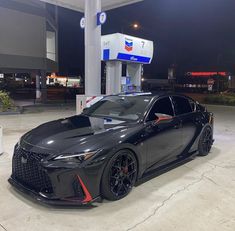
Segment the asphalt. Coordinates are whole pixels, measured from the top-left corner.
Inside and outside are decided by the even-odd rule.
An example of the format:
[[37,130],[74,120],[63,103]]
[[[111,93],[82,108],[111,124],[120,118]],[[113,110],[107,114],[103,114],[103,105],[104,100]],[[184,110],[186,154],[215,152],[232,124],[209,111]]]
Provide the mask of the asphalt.
[[0,125],[4,127],[3,134],[4,153],[0,158],[0,231],[33,231],[56,231],[61,230],[65,231],[80,230],[94,231],[115,230],[119,231],[136,230],[147,230],[170,231],[174,230],[187,231],[235,231],[235,157],[234,153],[235,147],[235,107],[213,106],[208,106],[209,110],[215,113],[215,143],[211,152],[207,157],[199,157],[183,165],[146,182],[135,188],[133,190],[129,196],[120,201],[113,202],[103,201],[103,203],[98,203],[92,208],[55,208],[44,206],[26,198],[14,190],[9,184],[7,180],[11,173],[11,161],[14,144],[17,142],[21,135],[36,126],[44,122],[55,119],[72,115],[76,112],[70,108],[65,109],[59,108],[50,109],[27,114],[6,116],[0,116]]

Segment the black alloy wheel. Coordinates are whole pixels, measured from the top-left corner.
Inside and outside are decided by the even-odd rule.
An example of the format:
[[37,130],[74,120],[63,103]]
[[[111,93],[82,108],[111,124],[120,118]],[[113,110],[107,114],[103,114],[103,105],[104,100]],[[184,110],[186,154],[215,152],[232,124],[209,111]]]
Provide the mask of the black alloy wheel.
[[133,153],[128,150],[122,150],[118,152],[117,152],[107,165],[105,170],[104,173],[102,181],[102,194],[106,199],[111,200],[118,200],[123,198],[127,195],[128,195],[131,190],[133,187],[136,181],[137,173],[137,162],[135,157]]
[[212,130],[209,126],[205,128],[203,132],[199,141],[199,156],[204,156],[208,155],[212,147],[213,141],[213,137]]

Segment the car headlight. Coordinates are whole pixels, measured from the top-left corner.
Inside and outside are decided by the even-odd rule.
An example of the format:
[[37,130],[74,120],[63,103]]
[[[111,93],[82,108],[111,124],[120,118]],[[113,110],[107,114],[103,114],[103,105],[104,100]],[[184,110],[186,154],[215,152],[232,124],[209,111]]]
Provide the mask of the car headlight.
[[97,153],[97,151],[94,151],[92,152],[77,153],[71,154],[72,153],[68,154],[62,154],[54,158],[54,160],[71,161],[77,161],[81,162],[85,161],[89,159]]

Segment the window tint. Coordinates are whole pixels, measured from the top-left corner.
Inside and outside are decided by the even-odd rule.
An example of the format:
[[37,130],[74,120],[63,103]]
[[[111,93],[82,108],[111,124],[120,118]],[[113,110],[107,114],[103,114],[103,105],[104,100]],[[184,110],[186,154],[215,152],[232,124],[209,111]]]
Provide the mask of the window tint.
[[176,97],[173,97],[174,102],[176,111],[176,114],[179,115],[188,113],[192,112],[192,108],[189,102],[189,100],[183,97],[178,96],[174,96]]
[[173,107],[172,109],[171,99],[170,101],[169,97],[166,97],[158,100],[157,101],[153,106],[150,112],[148,117],[148,121],[152,121],[156,119],[156,115],[157,113],[160,114],[164,114],[172,116],[174,116]]

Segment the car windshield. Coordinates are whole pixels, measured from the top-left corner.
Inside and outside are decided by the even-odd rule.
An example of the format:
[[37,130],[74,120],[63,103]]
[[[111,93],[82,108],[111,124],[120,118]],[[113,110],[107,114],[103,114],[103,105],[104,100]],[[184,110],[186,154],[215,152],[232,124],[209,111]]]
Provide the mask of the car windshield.
[[131,96],[109,96],[104,98],[89,108],[85,110],[84,114],[89,115],[87,116],[97,117],[112,118],[116,119],[129,120],[136,121],[140,119],[143,115],[148,105],[151,100],[151,97],[143,96],[142,97],[138,96],[133,97]]

